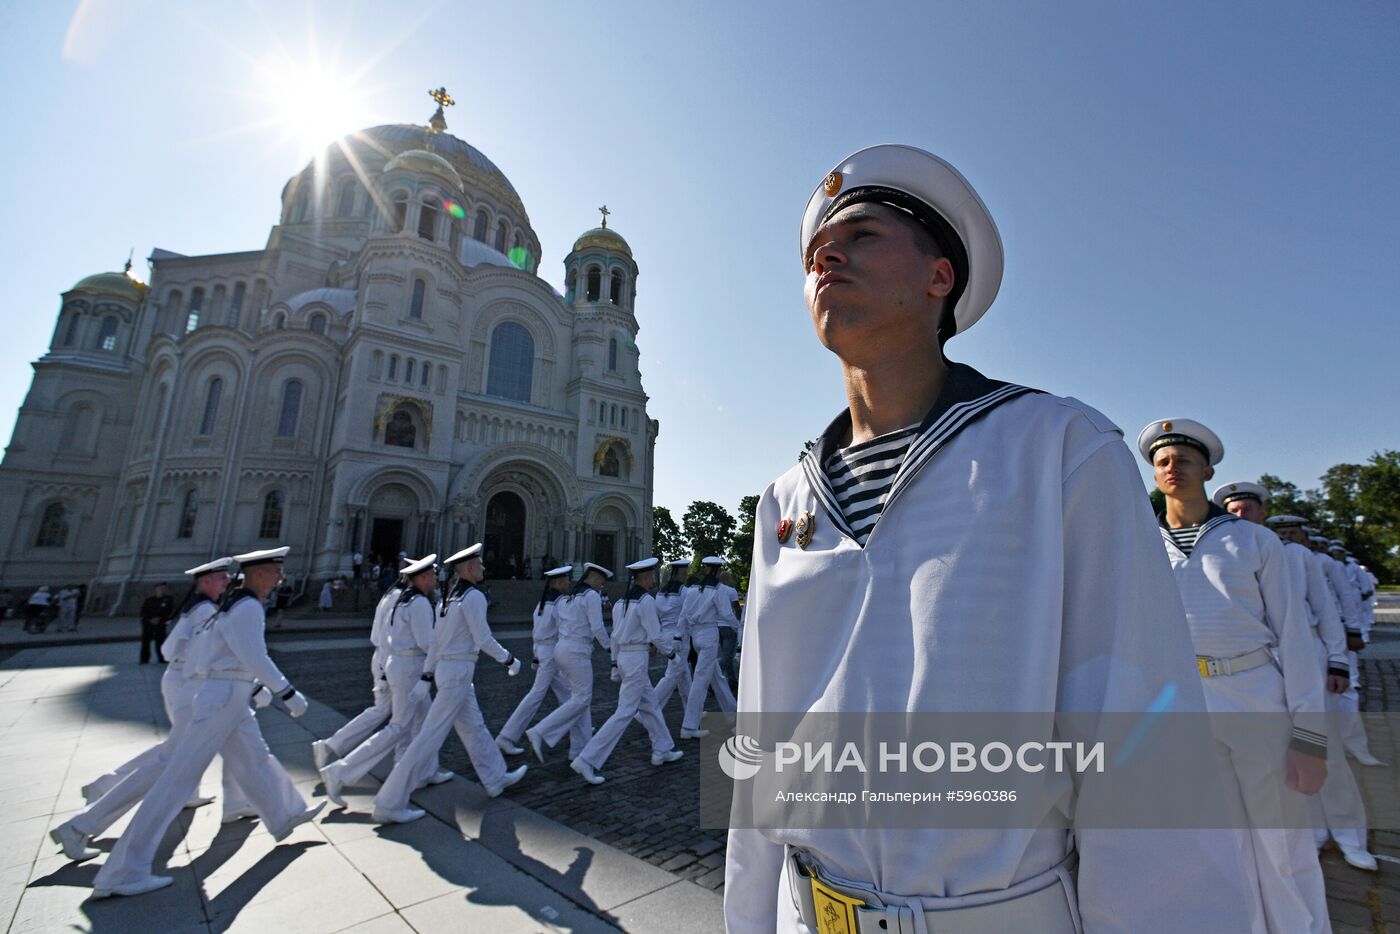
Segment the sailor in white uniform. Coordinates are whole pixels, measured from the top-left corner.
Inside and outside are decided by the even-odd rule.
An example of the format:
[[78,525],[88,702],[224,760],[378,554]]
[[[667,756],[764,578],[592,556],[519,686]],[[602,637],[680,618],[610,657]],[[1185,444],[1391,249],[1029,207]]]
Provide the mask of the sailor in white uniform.
[[[583,575],[569,596],[556,601],[555,615],[558,627],[558,641],[554,656],[569,686],[569,698],[537,725],[526,731],[525,736],[536,758],[543,764],[545,749],[554,745],[566,735],[576,735],[575,730],[581,726],[583,735],[592,739],[591,703],[593,686],[592,645],[595,640],[606,651],[611,651],[611,642],[603,622],[600,590],[604,582],[614,576],[609,569],[590,562],[584,564]],[[572,750],[575,755],[583,750]]]
[[1323,670],[1327,691],[1328,774],[1321,791],[1310,799],[1314,818],[1314,840],[1318,847],[1324,846],[1330,835],[1350,865],[1366,871],[1377,871],[1377,862],[1367,847],[1367,816],[1360,790],[1346,758],[1337,723],[1334,699],[1350,687],[1350,671],[1343,628],[1336,603],[1316,556],[1306,544],[1305,518],[1291,515],[1273,515],[1266,520],[1266,525],[1279,535],[1313,621],[1319,657],[1319,667]]
[[1360,667],[1359,652],[1363,650],[1369,637],[1370,626],[1367,615],[1367,599],[1363,599],[1364,592],[1353,573],[1349,573],[1345,558],[1347,552],[1341,540],[1327,540],[1322,553],[1329,558],[1326,572],[1341,605],[1347,634],[1348,656],[1351,668],[1350,684],[1347,691],[1340,695],[1340,730],[1347,753],[1365,766],[1378,766],[1384,764],[1371,753],[1364,720],[1359,711]]
[[423,776],[435,771],[438,753],[450,730],[455,729],[488,796],[495,797],[525,776],[526,765],[507,772],[502,754],[488,731],[475,695],[473,679],[479,654],[483,652],[505,665],[509,677],[519,674],[522,664],[492,636],[487,620],[487,598],[477,586],[485,575],[480,542],[449,557],[442,566],[458,577],[455,586],[443,600],[434,637],[422,669],[421,680],[426,685],[436,685],[437,692],[422,726],[374,799],[373,819],[380,823],[406,823],[424,817],[424,810],[408,807],[409,797]]
[[692,558],[677,558],[669,562],[669,577],[655,596],[658,616],[662,630],[672,638],[674,650],[663,676],[654,688],[658,709],[664,710],[673,692],[678,693],[683,706],[687,701],[692,683],[689,665],[690,636],[681,613],[686,594],[690,591],[686,584],[686,574]]
[[680,735],[682,739],[701,738],[710,732],[699,727],[707,694],[713,690],[720,712],[730,713],[736,709],[736,701],[728,682],[719,667],[720,638],[719,629],[721,620],[733,620],[732,625],[738,628],[729,599],[732,588],[723,589],[718,579],[719,570],[725,563],[723,558],[708,555],[701,562],[705,570],[705,576],[682,607],[697,656],[690,691],[688,695]]
[[[765,711],[822,716],[835,713],[1142,711],[1175,691],[1172,710],[1199,711],[1204,705],[1180,602],[1136,468],[1117,428],[1089,406],[983,376],[942,356],[944,339],[970,326],[990,305],[1001,277],[1001,243],[986,207],[959,173],[935,156],[907,146],[877,146],[847,158],[821,182],[808,204],[800,235],[808,306],[818,338],[842,360],[849,403],[805,457],[760,496],[747,604],[738,729]],[[729,831],[724,909],[729,934],[815,932],[817,884],[852,900],[847,931],[990,932],[1234,932],[1250,930],[1246,867],[1215,831],[910,828],[781,826]],[[837,490],[830,475],[837,472],[857,480]]]
[[1307,814],[1307,803],[1300,795],[1316,795],[1328,775],[1324,680],[1308,608],[1278,536],[1223,509],[1206,498],[1205,485],[1225,451],[1216,433],[1192,419],[1174,418],[1150,422],[1139,435],[1138,446],[1167,502],[1160,521],[1161,534],[1182,596],[1208,707],[1215,714],[1262,713],[1288,716],[1252,719],[1246,728],[1240,718],[1213,718],[1217,738],[1226,748],[1250,824],[1259,888],[1269,932],[1330,930],[1323,879],[1311,832],[1289,822]]
[[268,751],[249,703],[267,704],[276,695],[294,718],[305,714],[309,702],[288,681],[268,656],[264,639],[264,603],[282,579],[282,565],[289,548],[283,547],[233,556],[245,575],[246,587],[226,595],[220,612],[204,623],[186,663],[188,678],[199,683],[192,699],[189,725],[176,742],[169,761],[94,880],[94,897],[141,894],[171,885],[172,877],[152,875],[154,858],[161,839],[217,753],[257,810],[259,816],[276,841],[283,841],[295,827],[315,817],[325,802],[309,808],[282,766]]
[[[554,656],[558,637],[558,626],[554,611],[558,600],[567,595],[571,586],[570,577],[572,566],[566,565],[546,571],[542,595],[532,614],[532,637],[534,680],[530,689],[521,700],[496,737],[496,745],[507,755],[521,754],[524,750],[518,744],[527,726],[534,717],[547,694],[552,690],[558,704],[564,703],[569,697],[568,682],[560,671]],[[575,753],[585,745],[584,725],[581,721],[575,726],[570,738],[571,746]]]
[[390,693],[385,668],[388,652],[387,633],[389,618],[406,584],[401,575],[379,600],[373,615],[370,639],[373,649],[370,666],[372,683],[372,705],[342,726],[336,733],[327,739],[312,741],[313,762],[318,771],[342,756],[341,750],[353,750],[368,739],[389,721],[392,709]]
[[[181,692],[188,682],[184,666],[191,634],[217,612],[218,602],[227,588],[232,559],[224,557],[184,572],[194,579],[194,588],[182,607],[178,620],[160,649],[168,664],[161,678],[162,699],[173,730],[169,736],[112,772],[100,777],[82,788],[88,806],[50,832],[51,839],[60,844],[71,860],[87,860],[100,854],[87,846],[87,841],[100,835],[144,797],[166,766],[179,735],[187,728],[193,692]],[[225,823],[247,815],[248,804],[229,771],[224,773]],[[197,788],[185,808],[205,805],[213,799],[199,795]]]
[[651,762],[654,767],[678,760],[683,754],[674,748],[674,742],[657,705],[648,670],[649,656],[660,653],[670,661],[674,659],[675,639],[662,631],[657,613],[655,597],[650,593],[659,559],[650,556],[627,566],[632,576],[631,586],[619,604],[621,610],[611,636],[611,649],[614,666],[621,678],[616,710],[571,762],[571,768],[591,784],[601,784],[605,778],[596,772],[603,767],[631,721],[635,718],[646,728],[651,745]]
[[[391,751],[399,762],[425,720],[431,701],[428,683],[421,680],[425,659],[434,642],[435,609],[431,597],[436,591],[436,553],[418,560],[407,562],[400,573],[407,583],[391,611],[384,638],[389,651],[384,668],[390,692],[391,713],[389,723],[338,761],[329,763],[319,770],[327,798],[338,807],[346,807],[342,794],[343,786],[356,784]],[[415,776],[418,783],[440,784],[451,780],[453,773],[439,768],[435,753],[430,769]]]

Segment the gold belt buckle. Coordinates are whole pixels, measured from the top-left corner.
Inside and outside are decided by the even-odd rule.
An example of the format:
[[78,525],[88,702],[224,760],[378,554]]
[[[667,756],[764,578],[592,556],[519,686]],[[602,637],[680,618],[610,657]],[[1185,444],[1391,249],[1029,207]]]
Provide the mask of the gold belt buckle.
[[1212,676],[1208,666],[1209,658],[1197,656],[1196,660],[1200,676],[1204,678],[1208,678]]
[[817,926],[820,934],[857,934],[855,909],[866,906],[863,900],[844,895],[823,884],[813,873],[810,878]]

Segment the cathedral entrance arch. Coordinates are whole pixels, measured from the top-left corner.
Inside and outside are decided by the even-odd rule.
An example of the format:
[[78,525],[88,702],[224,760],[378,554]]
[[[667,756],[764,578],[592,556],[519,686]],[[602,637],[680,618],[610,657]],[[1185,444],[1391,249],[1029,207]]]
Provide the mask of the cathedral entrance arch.
[[417,495],[406,485],[388,481],[377,487],[369,499],[368,511],[370,536],[370,553],[375,555],[380,562],[397,567],[396,557],[399,553],[407,551],[417,532],[416,526],[420,509]]
[[525,530],[526,526],[526,504],[518,494],[509,490],[502,490],[491,497],[486,508],[483,547],[487,575],[496,578],[510,578],[524,576],[527,570],[525,566],[526,552]]
[[619,546],[626,533],[626,519],[616,507],[606,506],[598,511],[593,524],[591,537],[590,560],[617,573],[622,564]]

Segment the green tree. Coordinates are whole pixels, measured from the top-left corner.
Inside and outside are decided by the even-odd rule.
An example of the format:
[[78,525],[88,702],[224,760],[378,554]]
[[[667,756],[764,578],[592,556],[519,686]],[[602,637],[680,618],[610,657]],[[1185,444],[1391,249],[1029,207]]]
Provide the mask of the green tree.
[[655,506],[653,510],[653,554],[663,562],[674,557],[679,557],[684,551],[685,542],[680,529],[667,507]]
[[755,538],[755,519],[759,496],[751,495],[742,498],[737,510],[739,527],[731,539],[727,555],[727,559],[736,579],[736,586],[741,592],[747,590]]
[[1149,498],[1153,513],[1159,515],[1165,511],[1165,495],[1157,487],[1153,486],[1149,491]]
[[708,555],[722,555],[726,553],[735,528],[735,520],[723,507],[711,501],[696,501],[691,503],[684,515],[681,523],[685,541],[689,543],[697,560]]
[[1317,521],[1317,503],[1294,484],[1268,473],[1261,475],[1258,482],[1269,491],[1270,497],[1267,507],[1272,514],[1298,515],[1312,522]]

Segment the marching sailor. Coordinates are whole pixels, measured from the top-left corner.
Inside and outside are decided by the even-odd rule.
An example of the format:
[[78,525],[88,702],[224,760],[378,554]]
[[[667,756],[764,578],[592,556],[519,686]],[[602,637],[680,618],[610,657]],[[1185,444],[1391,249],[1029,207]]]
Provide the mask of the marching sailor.
[[686,572],[691,562],[690,557],[670,560],[668,579],[655,596],[658,617],[662,631],[671,637],[674,648],[665,673],[654,689],[658,708],[663,711],[673,692],[678,693],[683,706],[688,698],[691,685],[691,674],[688,661],[690,650],[690,638],[681,613],[685,597],[689,590],[686,586]]
[[720,637],[719,632],[720,621],[734,616],[726,593],[718,579],[719,568],[725,564],[724,559],[716,556],[706,556],[701,563],[706,569],[706,575],[683,606],[683,614],[690,631],[697,658],[685,709],[680,735],[682,739],[704,737],[710,732],[700,728],[706,696],[713,689],[720,711],[728,713],[736,709],[735,698],[727,680],[719,668]]
[[[561,672],[555,659],[555,647],[558,640],[558,622],[555,616],[557,601],[568,594],[570,587],[571,564],[545,571],[543,591],[539,602],[532,612],[532,630],[534,681],[531,688],[519,703],[497,736],[496,745],[507,755],[516,755],[525,751],[517,744],[549,691],[554,693],[557,703],[563,704],[569,697],[568,683]],[[584,724],[580,722],[575,725],[570,737],[571,747],[575,752],[582,749],[588,738],[584,733]]]
[[611,636],[611,652],[620,681],[616,710],[571,763],[571,768],[591,784],[601,784],[605,779],[595,771],[601,769],[634,716],[645,726],[650,740],[652,766],[658,766],[681,758],[658,707],[648,672],[649,655],[661,653],[671,662],[675,658],[675,638],[663,633],[657,614],[655,598],[650,593],[659,559],[650,557],[626,566],[632,575],[631,586],[619,604],[622,608]]
[[1347,691],[1340,695],[1340,728],[1346,752],[1366,766],[1377,766],[1382,764],[1370,751],[1364,720],[1359,711],[1360,666],[1358,653],[1365,647],[1369,633],[1369,628],[1363,591],[1349,570],[1345,559],[1347,552],[1341,540],[1325,540],[1322,553],[1329,558],[1326,565],[1329,579],[1341,605],[1347,634],[1348,656],[1351,668],[1350,684]]
[[371,670],[373,704],[343,726],[328,739],[318,740],[312,742],[313,763],[318,772],[341,757],[339,750],[353,750],[384,726],[390,717],[392,708],[385,668],[388,653],[387,632],[389,618],[407,583],[401,575],[379,600],[373,615],[370,639],[373,649],[370,666]]
[[1218,491],[1216,503],[1206,497],[1205,486],[1225,452],[1217,435],[1198,421],[1175,418],[1150,422],[1139,435],[1138,446],[1167,502],[1159,527],[1183,600],[1208,708],[1215,714],[1268,713],[1287,717],[1252,718],[1247,729],[1238,718],[1213,718],[1217,739],[1226,747],[1248,820],[1265,920],[1270,931],[1330,931],[1323,879],[1311,834],[1288,822],[1304,802],[1298,795],[1315,795],[1328,775],[1323,675],[1307,609],[1278,535],[1220,508],[1221,492],[1233,492],[1238,501],[1262,507],[1259,494],[1250,490]]
[[[564,735],[582,735],[586,740],[592,738],[591,702],[593,685],[592,644],[594,640],[606,650],[611,652],[611,642],[603,622],[600,590],[604,582],[615,575],[608,569],[590,562],[585,564],[583,575],[568,597],[557,601],[555,612],[558,628],[558,641],[555,652],[555,659],[569,686],[569,698],[539,723],[524,733],[536,758],[543,764],[545,748],[554,746]],[[576,755],[581,749],[570,749]]]
[[522,664],[492,636],[487,620],[487,599],[477,586],[485,575],[480,542],[449,557],[442,566],[457,576],[457,583],[441,603],[440,620],[422,668],[421,680],[424,685],[437,685],[437,694],[422,725],[374,799],[373,819],[380,823],[408,823],[424,816],[425,811],[408,807],[409,798],[422,776],[435,772],[438,753],[450,730],[455,729],[488,796],[496,797],[526,774],[524,764],[507,773],[502,753],[486,728],[472,682],[479,654],[483,651],[506,666],[508,676],[518,675]]
[[[1143,711],[1174,688],[1171,710],[1200,711],[1203,704],[1181,606],[1136,469],[1115,425],[1087,405],[992,379],[944,357],[944,339],[971,326],[989,308],[1001,278],[1002,251],[992,216],[962,176],[941,159],[910,146],[868,148],[845,160],[818,185],[805,212],[799,246],[807,274],[806,299],[817,336],[842,362],[848,402],[809,455],[764,490],[758,506],[740,678],[739,732],[766,711],[819,717],[840,713]],[[1219,833],[1195,831],[865,827],[807,829],[805,825],[731,829],[727,853],[725,911],[729,934],[832,930],[815,915],[816,895],[852,931],[1232,932],[1250,929],[1245,867],[1232,849],[1212,846]]]
[[[390,652],[384,666],[390,693],[391,714],[388,725],[371,736],[339,761],[329,763],[319,770],[327,798],[338,807],[346,807],[341,791],[344,786],[357,784],[385,756],[393,751],[396,763],[401,760],[409,744],[421,729],[430,705],[429,684],[421,679],[427,654],[434,644],[435,611],[431,596],[436,590],[436,553],[418,560],[407,562],[400,573],[407,583],[392,609],[384,638]],[[439,784],[451,780],[453,773],[439,768],[435,749],[430,769],[414,776],[416,783]]]
[[1367,848],[1367,816],[1359,787],[1348,763],[1333,711],[1337,710],[1335,699],[1350,687],[1350,672],[1343,626],[1324,573],[1311,550],[1306,544],[1305,518],[1291,515],[1273,515],[1266,520],[1266,525],[1279,535],[1313,621],[1318,644],[1319,666],[1323,671],[1326,685],[1328,772],[1321,791],[1310,799],[1314,820],[1314,842],[1321,848],[1331,835],[1349,865],[1367,871],[1377,871],[1377,862]]
[[[71,860],[87,860],[100,854],[87,846],[87,841],[100,835],[143,798],[164,769],[179,737],[187,728],[194,691],[186,692],[185,661],[191,636],[216,614],[219,600],[227,589],[232,558],[224,557],[184,572],[195,580],[192,593],[183,606],[178,621],[160,648],[168,663],[160,683],[163,702],[172,730],[168,737],[117,769],[82,787],[87,807],[51,831],[51,839],[60,844]],[[255,813],[227,769],[224,775],[224,823]],[[200,796],[197,790],[185,804],[186,808],[205,805],[213,799]]]
[[192,699],[189,726],[177,740],[168,762],[95,879],[93,897],[141,894],[171,885],[172,877],[151,874],[159,842],[217,753],[275,839],[280,843],[299,825],[310,820],[324,807],[324,802],[309,808],[283,767],[267,750],[249,702],[264,706],[276,695],[294,718],[306,713],[308,700],[292,686],[268,656],[264,639],[264,603],[282,579],[282,566],[288,546],[233,556],[245,574],[246,586],[225,596],[222,611],[205,622],[186,662],[188,677],[198,683]]

